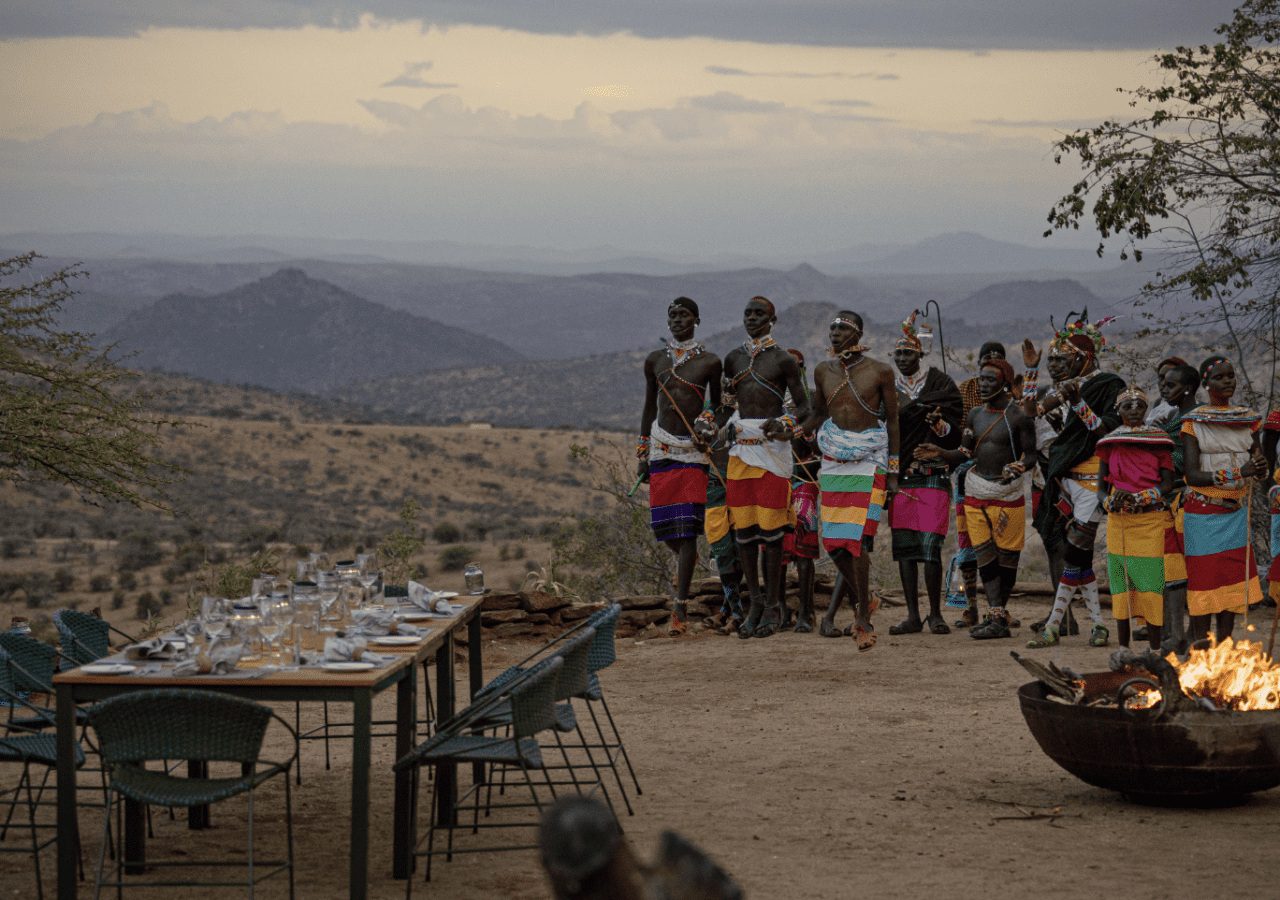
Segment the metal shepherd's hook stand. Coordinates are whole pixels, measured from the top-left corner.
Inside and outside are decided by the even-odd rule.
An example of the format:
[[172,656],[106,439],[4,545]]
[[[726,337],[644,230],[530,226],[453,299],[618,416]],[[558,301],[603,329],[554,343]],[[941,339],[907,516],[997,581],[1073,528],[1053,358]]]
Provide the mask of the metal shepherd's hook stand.
[[940,307],[936,299],[931,299],[926,302],[924,309],[925,318],[930,318],[929,307],[933,307],[937,323],[937,329],[939,348],[942,361],[942,367],[945,374],[947,371],[947,365],[945,351],[945,343],[943,337],[942,319],[941,314]]

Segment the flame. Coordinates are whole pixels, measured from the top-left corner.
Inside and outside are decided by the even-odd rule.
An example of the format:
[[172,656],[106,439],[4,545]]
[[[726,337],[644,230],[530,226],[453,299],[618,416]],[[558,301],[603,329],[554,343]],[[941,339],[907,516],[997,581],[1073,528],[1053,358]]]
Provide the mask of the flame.
[[1244,711],[1280,709],[1280,666],[1265,653],[1262,644],[1243,640],[1237,643],[1228,637],[1223,641],[1202,649],[1192,649],[1186,662],[1179,662],[1172,653],[1167,659],[1177,670],[1182,691],[1189,696],[1206,698],[1219,708]]

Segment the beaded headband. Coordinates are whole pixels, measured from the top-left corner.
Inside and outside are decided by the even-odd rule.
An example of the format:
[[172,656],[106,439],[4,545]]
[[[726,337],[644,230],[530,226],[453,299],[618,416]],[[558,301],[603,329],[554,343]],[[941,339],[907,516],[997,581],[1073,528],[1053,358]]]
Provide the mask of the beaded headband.
[[862,326],[854,320],[838,316],[832,320],[831,325],[843,325],[861,330]]
[[1126,400],[1140,400],[1145,404],[1149,403],[1147,394],[1139,387],[1135,384],[1130,384],[1117,396],[1116,401],[1117,405]]

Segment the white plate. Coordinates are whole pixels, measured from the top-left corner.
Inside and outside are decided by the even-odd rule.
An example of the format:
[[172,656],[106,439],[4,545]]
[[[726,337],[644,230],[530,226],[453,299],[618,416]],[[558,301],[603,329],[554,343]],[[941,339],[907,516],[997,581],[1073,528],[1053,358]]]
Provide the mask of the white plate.
[[324,670],[337,672],[347,672],[368,671],[377,667],[373,662],[354,661],[348,662],[335,662],[325,663],[322,667]]
[[136,670],[136,666],[128,664],[88,664],[80,667],[79,671],[85,674],[94,675],[120,675],[132,673]]
[[389,635],[381,637],[375,638],[370,641],[375,645],[392,646],[406,646],[418,644],[423,640],[423,636],[403,635]]

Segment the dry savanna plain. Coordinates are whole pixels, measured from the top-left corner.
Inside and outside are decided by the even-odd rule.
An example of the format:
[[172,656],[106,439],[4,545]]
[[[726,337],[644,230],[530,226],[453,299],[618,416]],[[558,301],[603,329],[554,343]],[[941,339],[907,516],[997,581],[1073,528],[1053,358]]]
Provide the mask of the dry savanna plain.
[[[673,640],[652,631],[620,641],[618,662],[600,675],[644,794],[624,780],[636,814],[622,817],[626,838],[640,858],[651,858],[662,830],[674,829],[701,846],[754,897],[800,898],[1280,896],[1280,791],[1223,809],[1183,810],[1138,806],[1072,778],[1043,756],[1023,722],[1013,693],[1028,677],[1007,655],[1026,640],[974,642],[964,634],[888,636],[902,609],[892,604],[877,616],[880,645],[860,654],[851,640],[791,634],[745,641],[697,630]],[[52,609],[96,607],[126,631],[178,621],[212,574],[269,550],[284,568],[303,552],[322,550],[337,558],[374,545],[402,524],[396,514],[409,497],[421,506],[413,526],[425,540],[412,562],[433,587],[459,587],[458,561],[479,560],[492,587],[511,589],[551,561],[552,538],[567,524],[607,512],[613,498],[593,488],[593,469],[570,451],[577,444],[607,456],[623,437],[566,431],[394,426],[325,418],[325,412],[256,392],[203,387],[172,407],[191,423],[167,436],[165,454],[190,472],[173,490],[174,514],[92,507],[59,490],[9,485],[0,490],[0,617],[27,616],[42,634]],[[298,897],[337,898],[346,893],[349,744],[335,742],[328,771],[319,742],[302,747],[303,783],[295,792]],[[437,860],[432,882],[415,884],[415,896],[473,898],[550,896],[534,851]],[[211,830],[189,833],[182,814],[155,813],[154,853],[242,855],[244,806],[215,808]],[[404,885],[390,877],[392,741],[379,738],[373,748],[370,895],[403,897]],[[19,853],[0,855],[0,896],[34,897],[30,860]],[[263,853],[283,847],[279,785],[271,785],[259,801],[259,835]],[[1086,671],[1106,668],[1107,653],[1074,636],[1044,656]],[[520,639],[485,640],[485,670],[492,675],[530,650]],[[91,879],[99,845],[100,810],[85,809],[80,824]],[[876,554],[875,578],[893,600],[896,579],[885,540]],[[1046,610],[1044,596],[1023,591],[1013,610],[1026,623]],[[1045,580],[1039,547],[1026,551],[1025,583]],[[288,753],[289,741],[273,733],[267,755]],[[284,882],[266,882],[260,896],[284,897]],[[46,892],[52,889],[53,854],[42,856]],[[303,726],[319,721],[321,710],[303,707]],[[374,711],[391,715],[393,699],[383,696]]]

